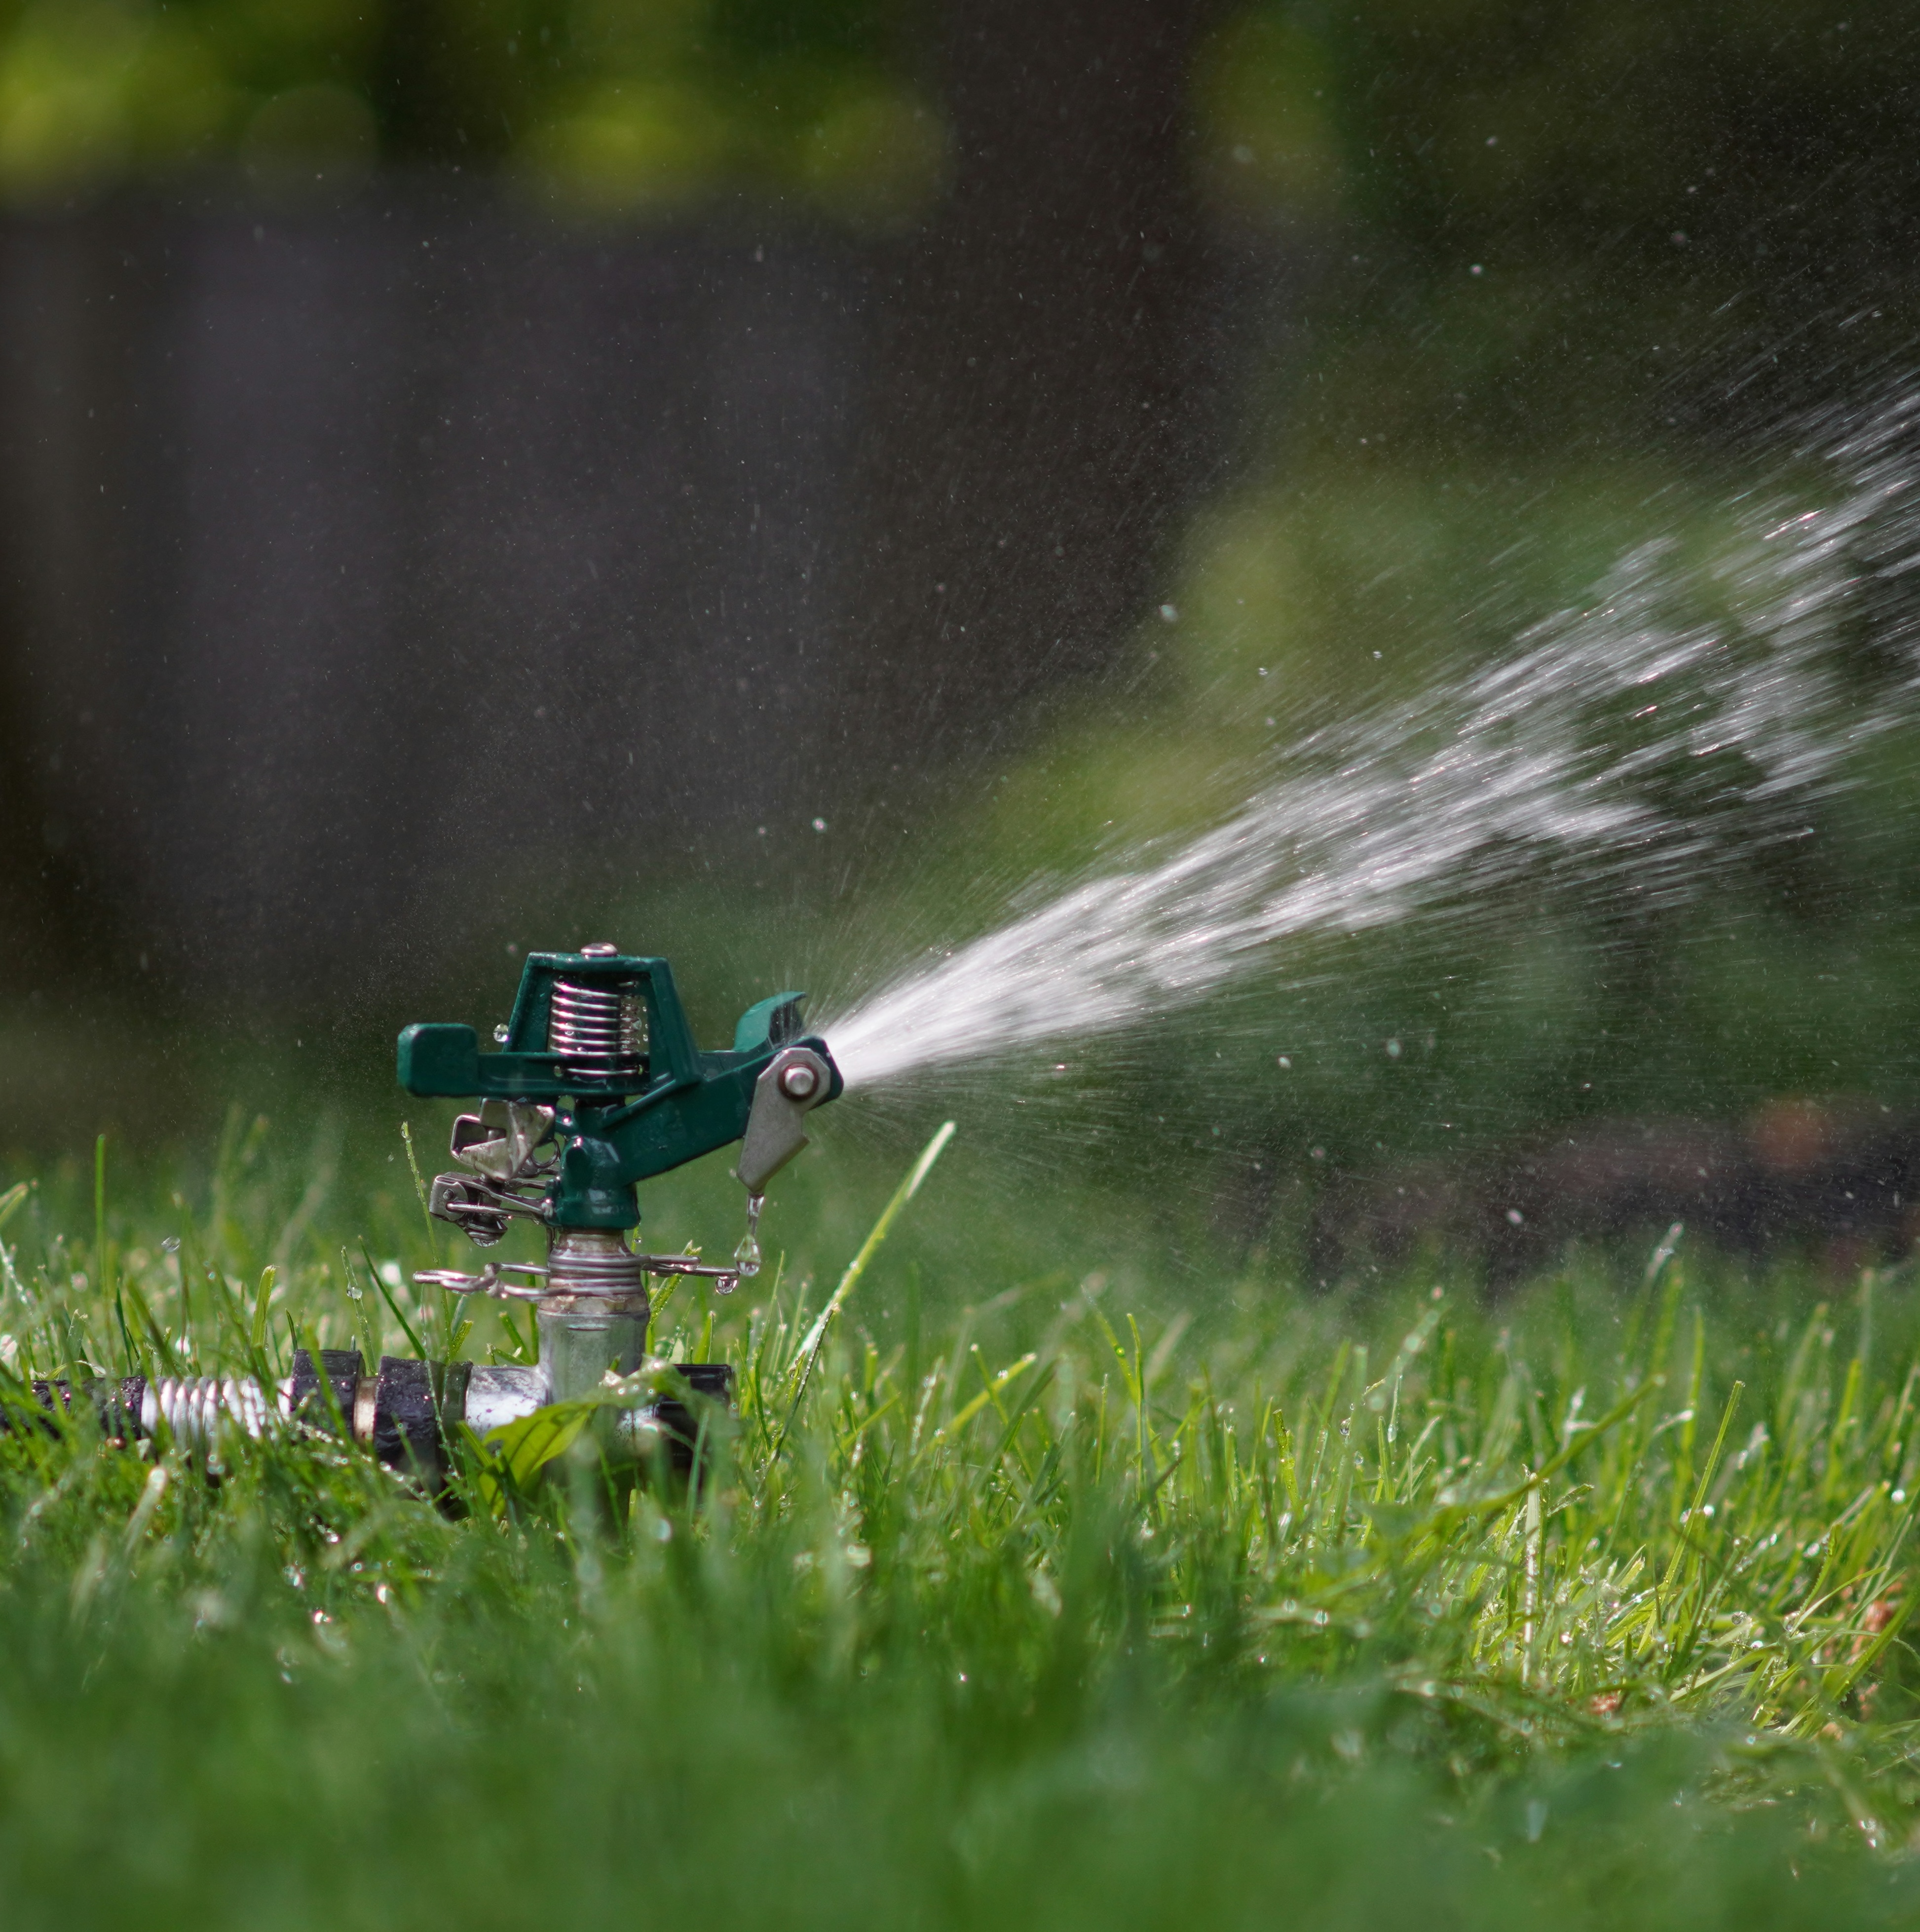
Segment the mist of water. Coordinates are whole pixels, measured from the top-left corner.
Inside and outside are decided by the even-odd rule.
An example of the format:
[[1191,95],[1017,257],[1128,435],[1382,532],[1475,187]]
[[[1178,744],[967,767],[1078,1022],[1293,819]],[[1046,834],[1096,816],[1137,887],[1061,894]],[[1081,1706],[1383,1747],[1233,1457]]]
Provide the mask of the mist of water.
[[1920,636],[1894,614],[1902,580],[1920,566],[1920,402],[1901,402],[1811,452],[1827,468],[1827,507],[1755,498],[1737,510],[1738,536],[1708,562],[1658,542],[1623,556],[1587,602],[1524,632],[1504,660],[1300,740],[1280,755],[1270,776],[1226,822],[1187,840],[1148,844],[1088,871],[998,929],[913,967],[822,1027],[850,1089],[870,1088],[936,1067],[1006,1057],[1130,1028],[1204,998],[1311,936],[1376,929],[1489,891],[1598,888],[1658,900],[1688,897],[1709,885],[1722,861],[1761,841],[1804,836],[1814,807],[1850,782],[1862,745],[1910,716],[1920,698]]

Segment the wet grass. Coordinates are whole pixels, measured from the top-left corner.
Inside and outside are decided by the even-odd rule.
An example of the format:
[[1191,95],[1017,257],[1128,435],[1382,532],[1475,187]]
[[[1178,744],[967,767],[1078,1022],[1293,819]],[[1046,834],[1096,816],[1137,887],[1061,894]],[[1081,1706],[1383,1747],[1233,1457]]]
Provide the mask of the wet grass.
[[[742,1399],[702,1496],[620,1482],[578,1453],[516,1483],[472,1444],[446,1508],[323,1433],[226,1443],[214,1458],[104,1441],[88,1417],[0,1439],[0,1888],[10,1924],[514,1924],[593,1920],[932,1927],[1189,1924],[1710,1925],[1910,1922],[1920,1906],[1912,1504],[1920,1488],[1920,1332],[1904,1275],[1821,1292],[1784,1270],[1757,1283],[1689,1273],[1684,1248],[1628,1276],[1576,1268],[1491,1308],[1430,1272],[1365,1302],[1302,1298],[1279,1280],[1220,1281],[1174,1318],[1130,1309],[1098,1276],[1010,1282],[976,1259],[935,1283],[879,1250],[823,1322],[838,1274],[767,1280],[727,1301],[676,1295],[656,1329],[668,1355],[734,1361]],[[347,1204],[254,1186],[238,1125],[207,1184],[121,1198],[50,1183],[1,1195],[0,1344],[16,1405],[29,1373],[279,1369],[298,1338],[404,1350],[400,1322],[442,1342],[458,1323],[394,1282],[428,1252],[417,1214],[362,1231]],[[519,1346],[491,1316],[460,1339],[482,1357]]]

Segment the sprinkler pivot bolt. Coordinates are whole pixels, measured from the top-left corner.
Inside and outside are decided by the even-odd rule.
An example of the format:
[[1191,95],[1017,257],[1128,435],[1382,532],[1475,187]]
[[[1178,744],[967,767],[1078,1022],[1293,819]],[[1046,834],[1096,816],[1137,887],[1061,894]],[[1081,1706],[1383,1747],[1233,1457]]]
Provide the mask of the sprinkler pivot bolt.
[[791,1066],[783,1070],[779,1077],[780,1090],[788,1098],[797,1101],[804,1101],[812,1098],[818,1087],[818,1076],[814,1067],[802,1064]]
[[618,947],[614,944],[604,942],[584,945],[580,948],[581,956],[586,958],[609,958],[618,956]]

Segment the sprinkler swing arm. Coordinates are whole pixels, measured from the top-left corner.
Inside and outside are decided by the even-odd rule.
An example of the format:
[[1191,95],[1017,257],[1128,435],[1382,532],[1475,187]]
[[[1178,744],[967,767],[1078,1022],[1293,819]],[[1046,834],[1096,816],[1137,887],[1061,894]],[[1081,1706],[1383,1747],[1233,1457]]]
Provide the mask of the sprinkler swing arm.
[[[357,1350],[296,1351],[293,1375],[272,1384],[246,1378],[143,1378],[85,1385],[35,1382],[35,1400],[49,1411],[89,1396],[112,1436],[171,1435],[186,1444],[209,1448],[227,1427],[256,1436],[287,1421],[345,1427],[386,1460],[437,1487],[445,1482],[447,1444],[463,1424],[483,1435],[554,1402],[584,1397],[646,1366],[650,1276],[700,1276],[726,1293],[760,1266],[756,1228],[766,1181],[808,1143],[805,1115],[842,1092],[842,1079],[822,1039],[802,1033],[802,993],[782,992],[748,1009],[727,1051],[698,1049],[666,962],[597,945],[527,957],[510,1020],[495,1032],[502,1051],[482,1054],[470,1026],[410,1024],[397,1042],[399,1083],[416,1097],[478,1100],[454,1125],[450,1152],[461,1170],[435,1178],[428,1209],[484,1247],[498,1243],[517,1216],[543,1224],[549,1243],[545,1263],[491,1262],[475,1274],[433,1269],[415,1275],[419,1284],[532,1303],[540,1346],[537,1365],[479,1365],[386,1358],[370,1372]],[[734,1172],[747,1190],[747,1233],[730,1267],[634,1251],[626,1236],[640,1221],[636,1185],[736,1142],[742,1143]],[[632,1408],[610,1408],[597,1434],[604,1452],[636,1457],[663,1450],[683,1473],[693,1466],[703,1424],[686,1402],[669,1395]],[[732,1370],[722,1364],[670,1365],[696,1399],[730,1402]]]

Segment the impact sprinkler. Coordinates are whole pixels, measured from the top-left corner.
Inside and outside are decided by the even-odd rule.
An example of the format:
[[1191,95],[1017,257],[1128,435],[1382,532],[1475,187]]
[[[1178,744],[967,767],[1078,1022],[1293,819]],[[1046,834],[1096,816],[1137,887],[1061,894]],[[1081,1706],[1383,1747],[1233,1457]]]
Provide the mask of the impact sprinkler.
[[[702,1052],[695,1045],[666,960],[622,955],[609,944],[528,957],[511,1018],[495,1033],[500,1052],[482,1055],[470,1027],[410,1025],[399,1036],[400,1082],[417,1096],[480,1099],[481,1108],[456,1120],[450,1150],[463,1171],[435,1178],[428,1208],[483,1247],[498,1243],[515,1216],[538,1220],[548,1232],[546,1262],[489,1264],[478,1272],[423,1271],[416,1282],[533,1304],[541,1348],[538,1368],[474,1368],[465,1388],[465,1420],[483,1432],[544,1402],[580,1396],[642,1364],[649,1319],[648,1276],[705,1276],[724,1294],[759,1268],[757,1226],[767,1180],[807,1144],[805,1115],[842,1090],[824,1040],[802,1034],[802,993],[786,992],[758,1002],[740,1018],[730,1051]],[[641,1220],[636,1185],[736,1141],[742,1144],[734,1172],[746,1190],[747,1232],[730,1266],[635,1251],[627,1237]],[[695,1387],[723,1393],[727,1371],[694,1364],[688,1376]]]
[[[482,1435],[551,1402],[581,1397],[645,1366],[650,1277],[705,1276],[723,1294],[760,1266],[757,1225],[768,1180],[806,1144],[806,1115],[843,1090],[824,1041],[802,1032],[802,993],[784,992],[757,1003],[740,1018],[730,1050],[698,1048],[667,962],[601,946],[527,956],[510,1018],[494,1032],[499,1052],[482,1053],[470,1026],[410,1024],[398,1038],[398,1079],[413,1096],[478,1101],[454,1122],[450,1152],[460,1171],[436,1177],[428,1208],[484,1249],[499,1244],[516,1216],[539,1222],[548,1232],[544,1262],[490,1262],[475,1272],[422,1270],[418,1284],[532,1304],[539,1340],[538,1366],[486,1366],[386,1358],[370,1373],[357,1350],[298,1351],[293,1375],[269,1388],[252,1379],[134,1378],[89,1389],[111,1433],[152,1434],[164,1423],[179,1440],[205,1446],[224,1424],[256,1434],[286,1417],[326,1426],[334,1414],[386,1461],[436,1480],[445,1468],[444,1443],[462,1422]],[[738,1141],[735,1174],[746,1190],[747,1233],[729,1265],[636,1250],[628,1236],[640,1222],[637,1185]],[[614,1413],[602,1446],[635,1455],[661,1443],[685,1467],[698,1426],[682,1402],[664,1400]],[[722,1364],[674,1365],[698,1395],[728,1400],[732,1372]],[[70,1400],[66,1384],[36,1384],[43,1404]]]

